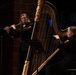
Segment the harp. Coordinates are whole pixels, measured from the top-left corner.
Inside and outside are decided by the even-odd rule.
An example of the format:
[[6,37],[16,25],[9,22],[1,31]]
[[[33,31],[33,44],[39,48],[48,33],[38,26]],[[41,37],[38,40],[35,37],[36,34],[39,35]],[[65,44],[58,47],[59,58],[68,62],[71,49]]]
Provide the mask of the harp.
[[[45,2],[44,3],[41,13],[39,21],[36,25],[34,32],[33,39],[38,40],[40,43],[43,49],[38,50],[41,51],[39,53],[35,51],[32,51],[31,56],[30,62],[29,66],[28,75],[37,75],[38,72],[39,74],[40,70],[39,71],[37,70],[40,66],[41,65],[46,61],[48,57],[54,53],[54,54],[57,54],[53,52],[55,52],[56,49],[55,44],[54,40],[55,42],[55,38],[53,38],[53,34],[57,34],[61,36],[65,36],[65,32],[67,31],[63,30],[60,30],[59,26],[60,24],[58,16],[58,13],[56,7],[51,3],[47,1]],[[57,53],[58,52],[59,49],[57,49]],[[33,73],[36,71],[36,73],[34,74]],[[43,70],[44,65],[42,68]],[[39,45],[38,47],[40,47]]]

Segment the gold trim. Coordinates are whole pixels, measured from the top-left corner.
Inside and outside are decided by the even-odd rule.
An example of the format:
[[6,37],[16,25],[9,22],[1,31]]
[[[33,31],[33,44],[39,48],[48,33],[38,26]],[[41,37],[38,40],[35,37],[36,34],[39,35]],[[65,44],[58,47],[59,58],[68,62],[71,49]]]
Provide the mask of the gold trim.
[[[61,31],[58,28],[59,21],[57,17],[58,17],[57,10],[53,4],[47,1],[46,1],[46,4],[44,4],[44,8],[46,8],[46,12],[49,14],[50,17],[51,17],[53,24],[54,30],[56,34],[58,34],[59,36],[65,36],[66,35],[66,32],[64,30],[63,31]],[[66,29],[65,30],[66,30]],[[63,32],[64,31],[64,32]]]

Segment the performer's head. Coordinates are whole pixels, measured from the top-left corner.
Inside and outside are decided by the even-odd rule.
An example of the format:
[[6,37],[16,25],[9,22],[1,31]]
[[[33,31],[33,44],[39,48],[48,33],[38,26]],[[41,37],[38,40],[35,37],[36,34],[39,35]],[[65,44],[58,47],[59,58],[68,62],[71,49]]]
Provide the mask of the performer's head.
[[24,23],[30,22],[30,20],[27,14],[23,13],[20,15],[20,21],[22,24],[26,24]]
[[71,26],[67,28],[67,34],[66,32],[67,37],[72,37],[70,36],[76,35],[76,26]]

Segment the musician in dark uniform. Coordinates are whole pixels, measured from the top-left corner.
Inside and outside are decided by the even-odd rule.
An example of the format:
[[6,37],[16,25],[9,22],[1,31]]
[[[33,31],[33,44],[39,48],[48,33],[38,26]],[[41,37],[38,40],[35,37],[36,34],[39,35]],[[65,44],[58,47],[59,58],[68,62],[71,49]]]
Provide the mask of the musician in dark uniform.
[[26,16],[28,15],[24,13],[22,14],[21,14],[20,18],[20,22],[16,25],[14,24],[9,27],[10,26],[7,26],[4,28],[7,32],[9,34],[15,37],[15,38],[20,37],[20,43],[19,56],[19,62],[18,67],[19,71],[18,69],[18,75],[22,75],[23,68],[24,64],[24,62],[26,59],[28,49],[29,45],[29,41],[31,38],[32,31],[33,25],[32,25],[30,20],[28,16]]
[[[76,27],[75,26],[71,26],[67,28],[67,33],[66,31],[67,39],[63,42],[61,41],[59,36],[58,35],[54,35],[55,39],[56,38],[58,42],[58,48],[59,48],[61,52],[61,56],[57,55],[60,56],[55,58],[58,59],[58,61],[54,63],[49,62],[46,67],[46,71],[45,75],[53,75],[55,73],[57,75],[64,75],[64,71],[67,69],[71,68],[75,68],[76,70]],[[59,58],[60,58],[60,59],[59,60]]]

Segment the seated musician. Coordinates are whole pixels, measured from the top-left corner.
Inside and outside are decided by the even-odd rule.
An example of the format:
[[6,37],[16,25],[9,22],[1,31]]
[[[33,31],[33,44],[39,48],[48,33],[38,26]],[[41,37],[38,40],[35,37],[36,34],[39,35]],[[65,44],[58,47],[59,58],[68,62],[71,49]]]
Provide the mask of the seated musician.
[[60,42],[60,37],[57,35],[53,35],[57,40],[58,42],[59,40],[58,47],[60,50],[59,51],[63,52],[61,53],[62,55],[58,57],[55,58],[57,58],[61,57],[57,62],[53,63],[49,62],[46,67],[45,74],[46,75],[54,75],[52,74],[60,75],[64,75],[64,71],[69,68],[75,68],[76,70],[76,27],[75,26],[71,26],[67,28],[66,37],[67,35],[67,40],[63,42],[61,40]]

